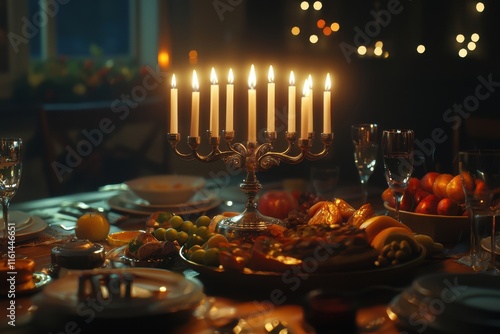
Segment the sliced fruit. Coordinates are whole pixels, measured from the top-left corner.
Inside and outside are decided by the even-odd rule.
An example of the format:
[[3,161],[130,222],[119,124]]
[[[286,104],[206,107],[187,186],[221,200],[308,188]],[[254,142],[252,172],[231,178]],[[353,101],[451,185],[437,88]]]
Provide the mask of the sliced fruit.
[[395,227],[399,227],[408,230],[408,232],[413,233],[413,232],[409,227],[392,217],[384,215],[374,216],[364,221],[359,227],[360,229],[364,229],[366,233],[368,239],[370,244],[376,236],[382,231],[388,228]]

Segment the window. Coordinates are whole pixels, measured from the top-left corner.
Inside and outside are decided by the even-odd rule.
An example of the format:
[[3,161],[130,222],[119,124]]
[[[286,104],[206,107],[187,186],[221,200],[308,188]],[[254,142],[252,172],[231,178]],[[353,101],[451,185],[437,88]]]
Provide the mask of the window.
[[[42,34],[37,34],[30,42],[30,54],[32,58],[42,58],[53,56],[83,57],[96,56],[129,56],[132,51],[131,33],[133,25],[132,8],[134,1],[112,0],[85,0],[61,1],[61,3],[54,1],[58,5],[48,5],[47,11],[43,9],[43,1],[37,0],[29,0],[29,17],[34,18],[39,12],[47,12],[54,22],[48,24],[46,28],[46,42]],[[48,26],[53,23],[53,27]]]

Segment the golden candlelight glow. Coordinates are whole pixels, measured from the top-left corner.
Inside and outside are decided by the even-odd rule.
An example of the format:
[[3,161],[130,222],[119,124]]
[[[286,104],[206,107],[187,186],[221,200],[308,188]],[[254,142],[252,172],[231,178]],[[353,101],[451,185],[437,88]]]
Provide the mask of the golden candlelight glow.
[[421,44],[417,46],[417,51],[419,54],[423,54],[425,51],[425,46]]
[[234,77],[232,69],[230,67],[228,75],[228,84],[233,84],[234,82]]
[[471,41],[476,42],[478,42],[480,38],[479,34],[475,33],[474,32],[471,36]]
[[210,80],[212,85],[214,85],[218,83],[217,76],[214,68],[211,69],[211,73]]
[[196,70],[193,70],[192,81],[192,85],[193,91],[199,91],[199,85],[198,76],[197,78]]
[[482,12],[484,11],[485,7],[484,3],[480,2],[479,1],[476,5],[476,8],[477,12],[483,13]]
[[462,34],[458,34],[456,37],[456,41],[459,43],[463,43],[465,40],[465,36]]
[[255,89],[256,85],[256,75],[254,66],[252,63],[248,81],[248,85],[250,89]]

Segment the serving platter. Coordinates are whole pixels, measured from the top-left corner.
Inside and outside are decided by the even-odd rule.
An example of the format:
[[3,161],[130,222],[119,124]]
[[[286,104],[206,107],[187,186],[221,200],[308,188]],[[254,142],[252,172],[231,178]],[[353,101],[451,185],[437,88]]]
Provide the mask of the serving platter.
[[185,254],[184,245],[180,251],[180,257],[189,269],[195,272],[207,290],[217,292],[235,284],[245,287],[244,291],[235,291],[235,294],[242,292],[252,294],[256,293],[267,295],[273,291],[278,290],[290,297],[294,294],[298,293],[302,295],[314,289],[338,287],[349,289],[394,283],[403,283],[405,278],[411,277],[413,270],[425,260],[426,254],[423,246],[417,257],[405,263],[376,269],[353,271],[343,271],[315,273],[313,269],[306,267],[298,267],[296,271],[280,272],[254,271],[247,269],[242,271],[232,270],[225,270],[224,268],[207,266],[190,261]]
[[29,220],[33,223],[20,231],[16,231],[16,242],[19,242],[28,240],[34,238],[48,227],[48,224],[43,220],[39,217],[35,216],[31,216]]

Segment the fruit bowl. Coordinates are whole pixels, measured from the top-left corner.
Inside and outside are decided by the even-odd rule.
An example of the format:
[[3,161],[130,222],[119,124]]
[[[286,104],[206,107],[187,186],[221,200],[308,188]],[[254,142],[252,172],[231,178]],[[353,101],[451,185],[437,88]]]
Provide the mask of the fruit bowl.
[[205,187],[206,180],[202,177],[186,175],[180,175],[168,174],[166,175],[158,175],[142,177],[130,180],[124,182],[132,193],[136,196],[146,201],[150,204],[161,204],[166,205],[186,203],[188,201],[199,191]]
[[[409,227],[416,233],[428,235],[434,239],[434,241],[446,244],[456,243],[465,240],[470,234],[470,226],[468,217],[464,216],[451,216],[439,215],[423,214],[401,210],[400,211],[400,221]],[[395,209],[386,202],[384,202],[384,206],[387,210],[388,215],[394,217],[395,213]]]

